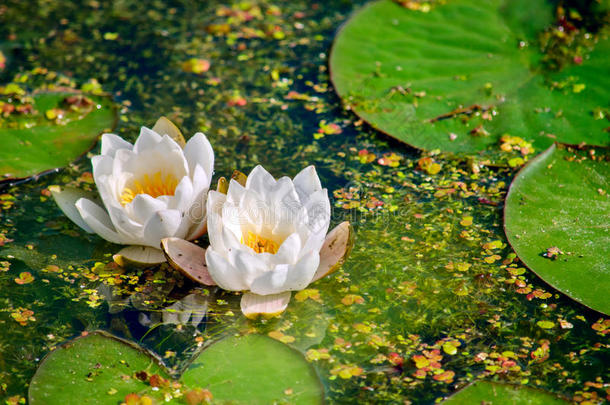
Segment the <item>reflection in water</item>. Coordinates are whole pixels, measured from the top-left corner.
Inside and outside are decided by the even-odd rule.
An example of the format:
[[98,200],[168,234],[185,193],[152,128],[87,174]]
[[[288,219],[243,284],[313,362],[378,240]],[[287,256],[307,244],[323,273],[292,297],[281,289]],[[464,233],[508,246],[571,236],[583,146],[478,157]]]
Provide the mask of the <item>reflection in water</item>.
[[[208,299],[196,293],[187,295],[187,296],[161,311],[162,315],[161,323],[166,324],[185,325],[189,324],[196,328],[203,320],[206,315],[208,306]],[[142,316],[146,316],[143,313]]]
[[[208,311],[209,295],[200,290],[196,290],[178,299],[167,297],[173,288],[172,284],[167,283],[151,286],[146,286],[139,292],[126,293],[117,287],[101,283],[98,287],[99,294],[104,297],[108,305],[108,313],[112,315],[123,313],[125,320],[136,318],[140,326],[151,329],[161,325],[176,325],[185,326],[189,325],[196,328],[206,320],[206,315]],[[127,327],[134,335],[134,325],[127,323]]]

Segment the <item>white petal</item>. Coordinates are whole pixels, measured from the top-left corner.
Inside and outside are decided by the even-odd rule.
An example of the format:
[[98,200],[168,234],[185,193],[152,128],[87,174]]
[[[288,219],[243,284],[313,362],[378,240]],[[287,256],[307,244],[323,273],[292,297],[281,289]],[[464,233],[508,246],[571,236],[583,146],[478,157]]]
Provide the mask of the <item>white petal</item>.
[[267,318],[279,315],[286,309],[291,297],[291,292],[284,292],[279,294],[267,295],[259,295],[247,292],[243,294],[240,305],[243,314],[250,319],[254,319],[260,315]]
[[193,173],[197,165],[199,165],[203,168],[210,179],[211,179],[213,173],[214,159],[214,153],[211,145],[206,136],[203,133],[199,132],[192,136],[188,141],[184,149],[184,153],[189,166],[189,172]]
[[150,129],[146,127],[141,127],[140,135],[138,137],[135,143],[133,148],[134,152],[138,153],[151,148],[161,141],[162,137],[158,134]]
[[270,189],[272,189],[276,182],[272,175],[264,169],[261,165],[257,165],[250,173],[247,178],[246,184],[246,188],[253,190],[257,192],[262,195],[269,192]]
[[277,181],[275,186],[264,195],[265,200],[271,204],[276,212],[275,213],[276,222],[285,218],[292,220],[299,217],[302,211],[302,206],[293,183],[291,179],[287,177],[282,177]]
[[[181,179],[188,174],[188,168],[186,160],[182,152],[174,141],[165,136],[164,139],[174,144],[175,148],[154,148],[148,149],[138,154],[123,149],[118,151],[114,160],[113,171],[113,175],[118,178],[126,173],[131,174],[134,178],[139,179],[146,175],[151,176],[160,171],[163,175],[172,175],[177,179]],[[118,185],[122,188],[124,184]],[[163,140],[159,145],[164,144]]]
[[285,287],[291,265],[287,264],[279,264],[272,270],[265,273],[251,283],[250,290],[255,293],[262,295],[275,294],[289,290]]
[[168,135],[163,135],[160,142],[159,142],[150,149],[155,150],[161,152],[178,151],[182,154],[184,153],[182,149],[179,144]]
[[228,190],[226,195],[227,197],[227,201],[237,206],[239,206],[244,197],[246,192],[246,188],[233,179],[230,179],[229,184]]
[[182,239],[185,236],[178,234],[182,219],[182,214],[176,210],[162,210],[154,213],[150,218],[144,227],[143,235],[144,243],[149,246],[160,248],[161,239],[174,236]]
[[192,224],[187,234],[186,239],[191,240],[200,237],[206,230],[207,226],[206,211],[207,197],[211,179],[207,175],[200,165],[196,165],[194,173],[191,173],[193,186],[193,196],[191,205],[188,209],[187,214]]
[[231,264],[237,271],[238,275],[248,290],[254,280],[262,275],[270,269],[267,263],[259,258],[257,254],[247,250],[239,250],[231,249],[228,254],[228,259]]
[[84,198],[82,198],[77,201],[75,205],[84,221],[94,232],[107,241],[118,244],[127,244],[130,242],[116,232],[110,220],[108,213],[96,204],[89,200]]
[[55,185],[49,188],[56,203],[63,213],[78,226],[89,233],[94,233],[94,232],[83,219],[75,205],[76,202],[81,198],[91,198],[90,193],[86,192],[82,190],[70,187],[65,187],[61,189]]
[[191,240],[201,237],[207,230],[206,200],[207,190],[204,190],[196,196],[190,208],[188,209],[187,214],[190,224],[187,234],[186,239]]
[[281,293],[280,292],[293,290],[293,291],[305,289],[311,281],[319,264],[319,254],[316,252],[312,252],[303,257],[300,261],[293,265],[279,265],[273,270],[264,274],[253,282],[250,289],[253,293],[264,295]]
[[193,187],[191,179],[185,175],[176,187],[174,192],[174,196],[170,199],[170,203],[168,206],[169,209],[176,209],[182,212],[186,212],[190,207],[193,200]]
[[272,255],[272,259],[274,263],[279,264],[294,264],[297,260],[302,247],[301,244],[301,240],[298,233],[293,233],[287,238],[283,241],[275,255]]
[[306,204],[307,216],[307,225],[311,233],[321,233],[326,234],[330,223],[331,212],[330,203],[327,192],[327,189],[323,189],[317,191],[312,194]]
[[222,241],[225,248],[228,253],[233,250],[246,249],[250,249],[241,244],[241,235],[235,235],[231,229],[223,222],[222,233]]
[[247,219],[244,218],[240,215],[243,210],[229,203],[226,203],[223,207],[222,212],[220,216],[222,219],[222,229],[232,234],[234,239],[241,241],[242,237],[242,225],[249,223]]
[[210,187],[212,176],[208,175],[200,165],[196,165],[194,171],[189,171],[190,175],[193,185],[193,189],[196,194],[204,190],[207,191]]
[[[127,238],[139,241],[137,244],[141,244],[142,238],[143,224],[136,221],[131,218],[122,206],[115,204],[107,204],[106,208],[112,223],[117,232]],[[158,248],[158,246],[154,248]]]
[[313,234],[309,234],[308,238],[303,245],[302,250],[301,248],[300,254],[303,255],[308,254],[308,252],[319,252],[323,246],[326,236],[326,231]]
[[308,166],[302,170],[295,176],[293,181],[300,199],[304,203],[308,199],[310,195],[322,188],[320,180],[317,174],[314,166]]
[[97,155],[92,157],[91,161],[92,165],[92,169],[94,180],[97,180],[101,176],[105,175],[109,175],[112,173],[113,163],[113,158],[109,156],[101,155]]
[[216,283],[217,285],[226,290],[235,291],[247,290],[249,288],[240,277],[237,270],[231,265],[227,259],[215,251],[211,248],[206,249],[206,262],[209,274]]
[[117,190],[119,187],[122,192],[122,189],[116,183],[117,181],[115,177],[111,175],[102,175],[96,177],[95,181],[99,195],[105,207],[114,207],[118,209],[122,209],[123,208],[119,201],[119,195],[117,195]]
[[103,134],[101,138],[101,155],[105,155],[109,157],[114,157],[117,150],[121,149],[125,149],[132,150],[133,145],[125,140],[119,136],[114,134]]
[[150,218],[155,212],[167,209],[167,205],[161,200],[154,198],[147,194],[137,194],[132,202],[126,205],[125,208],[131,208],[132,214],[130,217],[142,224],[146,224]]
[[226,200],[226,195],[213,190],[208,193],[206,205],[208,235],[211,247],[218,251],[225,251],[224,243],[222,240],[222,218],[220,214],[222,210],[223,205]]

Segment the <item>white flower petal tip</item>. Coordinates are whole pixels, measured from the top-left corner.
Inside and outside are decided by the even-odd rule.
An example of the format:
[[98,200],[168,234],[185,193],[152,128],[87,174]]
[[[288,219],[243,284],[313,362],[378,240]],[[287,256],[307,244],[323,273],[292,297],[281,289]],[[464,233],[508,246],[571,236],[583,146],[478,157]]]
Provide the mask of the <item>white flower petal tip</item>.
[[129,246],[119,251],[117,254],[113,255],[113,259],[120,267],[140,267],[140,268],[152,266],[166,262],[166,258],[162,250],[146,246]]
[[179,238],[171,237],[162,239],[161,244],[164,253],[170,265],[175,269],[181,272],[190,279],[194,281],[205,285],[212,286],[216,284],[209,274],[206,264],[205,257],[205,249],[185,240]]
[[161,116],[156,122],[152,129],[155,132],[162,136],[167,135],[175,141],[180,147],[184,148],[186,144],[185,139],[181,132],[175,124],[164,116]]
[[354,242],[354,234],[353,229],[350,223],[346,221],[340,224],[336,227],[328,234],[320,251],[320,263],[312,281],[316,281],[324,277],[338,269],[346,259],[350,252]]
[[82,229],[89,233],[94,233],[93,229],[85,222],[75,205],[80,198],[86,198],[91,200],[96,198],[92,193],[71,187],[64,187],[63,189],[58,186],[50,186],[49,189],[53,198],[58,206],[66,216]]
[[242,296],[240,305],[243,314],[250,319],[255,319],[259,317],[270,318],[277,316],[284,312],[287,307],[291,297],[291,292],[288,291],[277,294],[267,295],[260,295],[248,292],[244,293]]

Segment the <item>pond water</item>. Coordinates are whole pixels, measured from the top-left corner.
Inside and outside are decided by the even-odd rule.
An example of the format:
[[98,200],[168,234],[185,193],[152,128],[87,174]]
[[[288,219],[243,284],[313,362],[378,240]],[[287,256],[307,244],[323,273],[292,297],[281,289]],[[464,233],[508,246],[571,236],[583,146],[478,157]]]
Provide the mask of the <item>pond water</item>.
[[[342,107],[329,82],[328,55],[336,30],[362,2],[257,1],[247,2],[132,1],[92,2],[10,2],[0,6],[0,40],[10,57],[0,79],[8,83],[16,73],[41,68],[60,73],[81,85],[95,78],[120,106],[117,133],[133,142],[142,124],[151,127],[159,116],[166,115],[180,126],[187,138],[198,130],[206,133],[216,153],[215,179],[237,169],[247,173],[259,162],[277,177],[294,174],[313,163],[332,199],[332,226],[349,219],[355,229],[355,245],[348,260],[337,273],[316,283],[292,300],[283,316],[263,322],[248,321],[239,310],[239,295],[198,286],[165,265],[144,270],[121,269],[111,264],[118,247],[81,231],[62,214],[48,194],[48,186],[71,184],[91,189],[90,163],[86,155],[64,171],[17,185],[5,185],[0,192],[0,395],[14,401],[27,396],[28,384],[43,356],[59,344],[86,331],[101,329],[134,341],[160,355],[177,375],[200,348],[241,331],[273,336],[301,352],[320,375],[328,403],[431,403],[480,378],[543,388],[577,401],[604,402],[610,382],[608,340],[600,315],[558,293],[522,266],[508,245],[502,227],[503,202],[515,170],[479,166],[474,158],[433,154],[442,169],[433,175],[419,168],[418,160],[428,155],[379,134]],[[167,308],[182,300],[206,314],[195,322],[179,322]],[[190,73],[183,63],[193,58],[210,61],[207,72]],[[21,281],[22,272],[29,272],[34,280]],[[46,75],[42,81],[57,80]]]

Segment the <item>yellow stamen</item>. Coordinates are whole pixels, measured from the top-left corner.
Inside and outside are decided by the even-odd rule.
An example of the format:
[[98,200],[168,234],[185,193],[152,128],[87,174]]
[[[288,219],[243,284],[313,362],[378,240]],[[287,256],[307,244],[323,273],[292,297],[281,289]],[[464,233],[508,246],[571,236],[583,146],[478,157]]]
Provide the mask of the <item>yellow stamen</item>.
[[270,239],[264,238],[249,231],[246,236],[246,238],[242,237],[241,243],[246,245],[253,249],[257,253],[268,253],[275,254],[279,248],[279,244],[274,241]]
[[175,194],[175,190],[179,182],[173,174],[167,174],[164,176],[160,171],[153,174],[151,178],[147,173],[139,179],[134,180],[130,186],[124,188],[120,198],[120,202],[123,206],[129,203],[139,194],[147,194],[155,198],[163,195],[172,196]]

